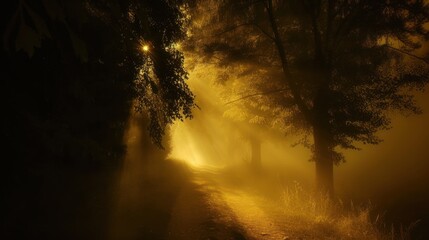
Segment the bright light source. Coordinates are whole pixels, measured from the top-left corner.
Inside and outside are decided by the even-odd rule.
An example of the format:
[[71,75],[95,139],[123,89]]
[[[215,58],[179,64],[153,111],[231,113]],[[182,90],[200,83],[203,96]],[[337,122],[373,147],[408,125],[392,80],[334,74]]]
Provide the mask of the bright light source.
[[142,48],[143,51],[145,52],[149,51],[149,46],[147,45],[143,45]]

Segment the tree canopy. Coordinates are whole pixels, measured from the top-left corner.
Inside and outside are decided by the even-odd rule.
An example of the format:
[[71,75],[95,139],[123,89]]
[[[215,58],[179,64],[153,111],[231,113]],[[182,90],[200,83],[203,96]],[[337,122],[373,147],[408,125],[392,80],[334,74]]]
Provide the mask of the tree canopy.
[[[376,144],[382,140],[375,134],[380,130],[389,128],[391,111],[399,111],[406,114],[419,112],[413,97],[415,91],[423,90],[428,81],[427,57],[419,56],[416,52],[429,37],[427,26],[429,14],[429,6],[420,0],[410,1],[401,0],[393,1],[338,1],[334,0],[316,1],[280,1],[264,0],[262,1],[224,1],[218,4],[211,2],[211,7],[218,10],[212,19],[205,17],[212,27],[212,37],[200,41],[204,46],[204,55],[211,57],[222,58],[221,65],[239,64],[251,73],[256,73],[263,69],[268,77],[260,92],[267,92],[266,86],[277,85],[270,92],[281,90],[281,102],[278,106],[287,108],[289,114],[282,119],[290,126],[302,130],[305,136],[312,136],[313,140],[310,144],[316,163],[316,174],[320,187],[333,191],[332,163],[341,163],[344,159],[338,148],[356,149],[356,142]],[[202,33],[208,32],[203,28]]]
[[[154,141],[159,145],[167,124],[183,117],[190,117],[193,104],[193,96],[185,82],[187,74],[183,67],[183,57],[180,51],[174,48],[174,44],[185,37],[187,17],[185,13],[186,6],[183,1],[81,1],[65,2],[53,0],[42,1],[19,1],[12,8],[12,15],[4,31],[4,49],[11,53],[15,50],[25,54],[34,62],[39,56],[44,57],[45,49],[49,47],[58,52],[62,62],[73,61],[82,66],[97,66],[101,68],[108,67],[114,75],[112,79],[128,82],[131,99],[137,97],[136,105],[138,111],[143,111],[150,116],[150,122],[149,131]],[[147,52],[142,50],[143,45],[149,48]],[[98,71],[94,68],[87,73]]]

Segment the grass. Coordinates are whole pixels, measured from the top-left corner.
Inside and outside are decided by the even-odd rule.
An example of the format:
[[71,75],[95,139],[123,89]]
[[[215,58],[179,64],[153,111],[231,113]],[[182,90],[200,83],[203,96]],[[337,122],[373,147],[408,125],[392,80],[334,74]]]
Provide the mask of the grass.
[[356,207],[352,202],[346,205],[340,200],[332,200],[326,196],[322,196],[306,192],[298,182],[294,182],[291,186],[285,187],[282,198],[282,202],[284,213],[287,217],[293,217],[297,219],[301,219],[302,222],[306,222],[307,228],[313,229],[313,233],[314,239],[320,238],[325,239],[363,239],[398,240],[407,240],[411,239],[411,232],[418,223],[418,220],[406,227],[401,225],[396,230],[392,225],[389,229],[384,223],[380,215],[374,213],[370,203]]
[[250,169],[233,167],[223,170],[221,175],[216,178],[222,186],[239,196],[244,200],[252,202],[264,215],[269,217],[273,225],[280,226],[281,231],[285,234],[285,239],[304,239],[309,240],[324,239],[335,240],[339,239],[350,240],[370,240],[374,239],[385,240],[406,240],[413,239],[411,235],[420,222],[416,221],[408,225],[390,225],[386,223],[382,214],[378,214],[373,205],[369,202],[365,204],[357,204],[345,202],[340,199],[333,200],[327,196],[313,193],[302,186],[299,182],[277,176],[274,172],[267,171],[255,172]]

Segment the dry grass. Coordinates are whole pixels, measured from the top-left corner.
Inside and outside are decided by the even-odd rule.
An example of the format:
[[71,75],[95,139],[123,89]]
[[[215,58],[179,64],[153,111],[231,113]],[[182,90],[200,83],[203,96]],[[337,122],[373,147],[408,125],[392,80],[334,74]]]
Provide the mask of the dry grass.
[[400,226],[399,228],[395,229],[392,227],[389,228],[384,224],[380,215],[374,215],[370,204],[358,207],[351,203],[346,206],[341,200],[332,200],[326,196],[322,196],[306,192],[298,182],[294,182],[291,186],[285,188],[282,201],[285,216],[292,216],[307,223],[307,227],[312,229],[314,239],[358,239],[403,240],[411,239],[410,235],[411,231],[418,221],[407,227]]
[[[241,169],[228,169],[218,179],[223,179],[220,184],[226,188],[230,192],[234,193],[247,201],[253,201],[253,205],[258,207],[266,216],[270,216],[270,222],[275,225],[280,227],[285,235],[285,239],[304,239],[309,240],[324,239],[335,240],[339,239],[350,240],[354,239],[359,240],[370,240],[374,239],[387,240],[407,240],[411,239],[411,233],[419,222],[419,220],[407,226],[398,226],[394,227],[385,223],[382,215],[377,214],[370,202],[364,205],[357,205],[352,202],[346,203],[339,199],[333,200],[327,196],[322,196],[306,190],[299,182],[277,177],[276,175],[268,171],[255,174],[254,172]],[[246,209],[246,211],[251,211],[251,209]]]

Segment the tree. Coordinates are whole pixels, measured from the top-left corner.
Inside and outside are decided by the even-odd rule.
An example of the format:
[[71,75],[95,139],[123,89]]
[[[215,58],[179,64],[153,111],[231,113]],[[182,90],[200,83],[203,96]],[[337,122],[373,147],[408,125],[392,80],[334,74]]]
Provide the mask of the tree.
[[136,105],[137,110],[146,112],[150,117],[149,131],[152,138],[159,146],[166,126],[176,120],[185,117],[191,117],[191,110],[193,106],[193,96],[186,84],[187,74],[183,67],[183,54],[172,46],[185,37],[187,17],[185,13],[186,5],[184,1],[79,1],[64,3],[56,0],[36,1],[29,2],[22,0],[17,2],[13,9],[11,18],[4,32],[4,50],[11,52],[14,50],[26,53],[31,60],[37,61],[36,51],[40,48],[39,55],[43,55],[47,44],[53,45],[56,51],[61,52],[63,61],[75,61],[74,57],[81,61],[76,64],[85,65],[94,65],[113,68],[117,73],[114,78],[123,80],[128,82],[131,98],[137,98]]
[[[3,64],[1,90],[3,117],[0,132],[5,139],[3,168],[8,170],[2,177],[5,194],[5,218],[8,222],[1,234],[11,238],[8,234],[22,233],[24,237],[46,235],[46,226],[50,226],[50,236],[74,236],[71,238],[105,238],[98,236],[89,237],[90,233],[65,228],[76,222],[86,225],[92,224],[91,234],[107,227],[94,224],[103,224],[103,217],[94,211],[108,212],[109,195],[102,189],[108,189],[112,183],[114,174],[120,167],[125,149],[124,137],[133,103],[149,118],[149,130],[154,141],[159,144],[167,124],[179,118],[188,117],[193,106],[193,95],[187,87],[182,54],[176,49],[166,48],[185,37],[186,16],[182,9],[186,9],[184,1],[177,0],[100,0],[78,1],[42,0],[19,0],[3,5],[2,14],[7,21],[2,24],[2,43],[1,56]],[[97,199],[97,208],[90,204],[95,195]],[[89,209],[85,214],[74,209]],[[60,217],[64,220],[60,223],[52,220]],[[142,51],[143,46],[149,46],[148,51]]]
[[[285,89],[278,91],[283,85],[278,81],[269,81],[272,79],[278,80],[279,71],[265,63],[261,62],[254,56],[266,50],[264,49],[248,51],[255,42],[241,41],[238,37],[236,43],[233,39],[226,44],[217,40],[226,33],[237,28],[233,27],[226,27],[223,19],[220,27],[214,23],[219,15],[206,13],[217,9],[219,1],[202,1],[193,10],[191,25],[189,29],[192,37],[183,43],[182,47],[189,59],[199,59],[190,65],[197,65],[203,68],[210,69],[210,76],[216,75],[216,85],[220,86],[215,90],[221,94],[224,106],[218,106],[223,112],[223,116],[232,121],[238,123],[235,130],[248,145],[250,150],[250,164],[259,170],[261,164],[261,144],[263,140],[264,130],[286,133],[286,127],[281,119],[285,114],[284,106],[287,102],[281,93]],[[230,46],[231,42],[240,44],[237,46]],[[253,35],[248,38],[258,37]]]
[[283,96],[289,112],[284,121],[313,139],[311,146],[316,166],[316,179],[319,190],[333,195],[333,166],[345,160],[338,149],[357,149],[355,142],[378,144],[381,140],[375,134],[380,130],[389,128],[391,110],[398,110],[403,113],[419,113],[419,108],[415,105],[413,94],[415,90],[422,90],[428,81],[428,71],[427,58],[418,56],[414,53],[429,36],[428,31],[424,26],[428,21],[429,8],[422,0],[408,1],[403,0],[385,1],[358,0],[354,1],[324,0],[284,1],[261,0],[263,1],[225,1],[215,7],[222,13],[222,18],[214,19],[215,29],[220,34],[211,39],[204,41],[206,54],[217,57],[222,56],[226,65],[230,62],[250,64],[249,71],[259,68],[267,69],[273,77],[271,81],[281,82],[282,87],[271,91],[281,91]]
[[220,81],[223,82],[223,93],[225,101],[225,108],[224,116],[236,122],[240,123],[241,127],[239,129],[244,140],[248,142],[251,150],[251,164],[256,169],[260,169],[261,165],[261,145],[264,141],[264,137],[274,132],[278,132],[283,134],[287,133],[287,127],[283,123],[282,118],[286,113],[286,108],[280,103],[285,100],[281,94],[276,90],[277,94],[273,95],[270,89],[277,88],[274,86],[280,87],[274,82],[268,83],[270,75],[264,71],[260,72],[254,70],[252,74],[247,74],[248,68],[243,68],[243,65],[237,66],[231,64],[228,68],[229,73]]

